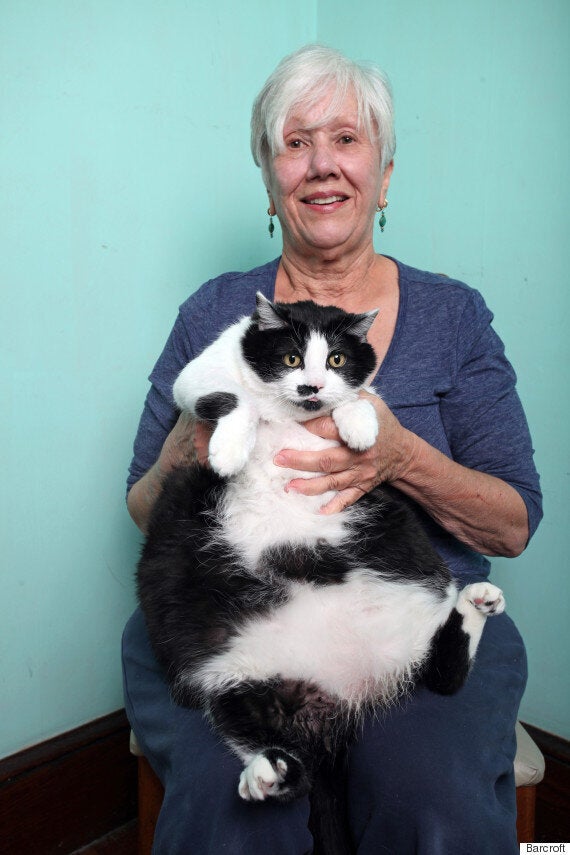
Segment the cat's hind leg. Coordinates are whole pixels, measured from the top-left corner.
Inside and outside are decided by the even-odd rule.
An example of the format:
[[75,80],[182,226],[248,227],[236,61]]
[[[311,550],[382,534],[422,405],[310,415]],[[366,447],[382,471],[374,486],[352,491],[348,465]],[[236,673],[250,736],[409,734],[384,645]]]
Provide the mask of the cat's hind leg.
[[299,759],[289,752],[276,748],[267,748],[254,755],[244,768],[240,776],[238,790],[240,796],[246,801],[262,801],[269,797],[284,802],[294,799],[308,791],[310,784],[304,766]]
[[286,802],[306,794],[311,788],[314,772],[326,750],[325,743],[331,746],[336,742],[338,728],[342,728],[342,717],[335,715],[336,703],[315,687],[300,680],[278,680],[272,681],[248,681],[226,690],[209,700],[207,710],[208,715],[215,727],[232,749],[245,762],[238,788],[239,795],[247,801],[261,801],[268,798]]
[[422,680],[429,689],[440,694],[451,694],[459,690],[467,677],[480,640],[487,617],[504,612],[505,603],[501,589],[487,582],[469,584],[459,592],[457,601],[446,622],[439,628],[434,637],[428,659],[422,668]]
[[469,635],[469,654],[472,659],[477,649],[487,617],[500,614],[505,610],[505,602],[502,591],[498,587],[487,582],[469,584],[459,592],[456,609],[463,617],[462,629]]

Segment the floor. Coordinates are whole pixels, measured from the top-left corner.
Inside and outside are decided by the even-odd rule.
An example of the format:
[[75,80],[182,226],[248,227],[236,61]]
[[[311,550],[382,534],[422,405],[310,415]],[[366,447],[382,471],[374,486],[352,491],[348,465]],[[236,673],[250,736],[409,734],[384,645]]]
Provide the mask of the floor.
[[133,821],[115,831],[101,839],[92,843],[76,851],[70,855],[136,855],[137,851],[137,820]]

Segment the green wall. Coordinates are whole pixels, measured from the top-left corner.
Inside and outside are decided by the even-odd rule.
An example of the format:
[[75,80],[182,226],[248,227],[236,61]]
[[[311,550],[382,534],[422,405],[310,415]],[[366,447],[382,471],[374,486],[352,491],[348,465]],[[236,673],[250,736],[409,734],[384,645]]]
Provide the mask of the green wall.
[[267,239],[266,194],[248,152],[248,116],[252,98],[279,57],[306,42],[319,40],[384,65],[395,85],[398,149],[386,231],[377,247],[410,263],[460,277],[483,290],[517,369],[543,476],[547,519],[525,555],[514,561],[496,561],[496,574],[528,642],[531,673],[522,716],[536,724],[570,738],[570,712],[567,693],[568,495],[567,415],[568,306],[562,233],[567,226],[568,164],[562,148],[568,137],[568,5],[554,2],[358,2],[290,2],[285,9],[256,0],[236,3],[61,0],[7,0],[0,9],[0,255],[2,360],[0,386],[2,469],[2,594],[0,598],[0,757],[122,706],[118,649],[121,629],[134,604],[133,575],[140,539],[124,507],[124,477],[149,372],[183,298],[206,278],[226,269],[245,269],[278,254],[279,241]]

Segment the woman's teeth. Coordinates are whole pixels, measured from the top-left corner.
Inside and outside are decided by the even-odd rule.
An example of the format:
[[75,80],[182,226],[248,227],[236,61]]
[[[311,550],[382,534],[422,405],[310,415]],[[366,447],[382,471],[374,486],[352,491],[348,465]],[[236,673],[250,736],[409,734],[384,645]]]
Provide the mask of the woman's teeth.
[[305,200],[310,204],[325,205],[343,201],[347,197],[334,195],[329,197],[310,199]]

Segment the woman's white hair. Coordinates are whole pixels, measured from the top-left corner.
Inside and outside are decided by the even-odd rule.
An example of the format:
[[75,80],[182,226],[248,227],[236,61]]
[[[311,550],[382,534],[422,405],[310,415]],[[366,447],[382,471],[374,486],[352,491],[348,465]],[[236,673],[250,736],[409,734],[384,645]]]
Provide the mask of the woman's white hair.
[[363,127],[369,139],[377,139],[380,145],[382,173],[395,153],[395,136],[391,87],[385,75],[374,65],[354,62],[332,48],[315,44],[306,46],[285,57],[268,79],[253,104],[251,124],[251,148],[255,164],[260,166],[266,185],[270,160],[284,148],[283,130],[287,117],[299,105],[308,110],[332,91],[328,108],[319,120],[318,125],[324,124],[337,114],[347,94],[352,91],[357,98],[359,127]]

